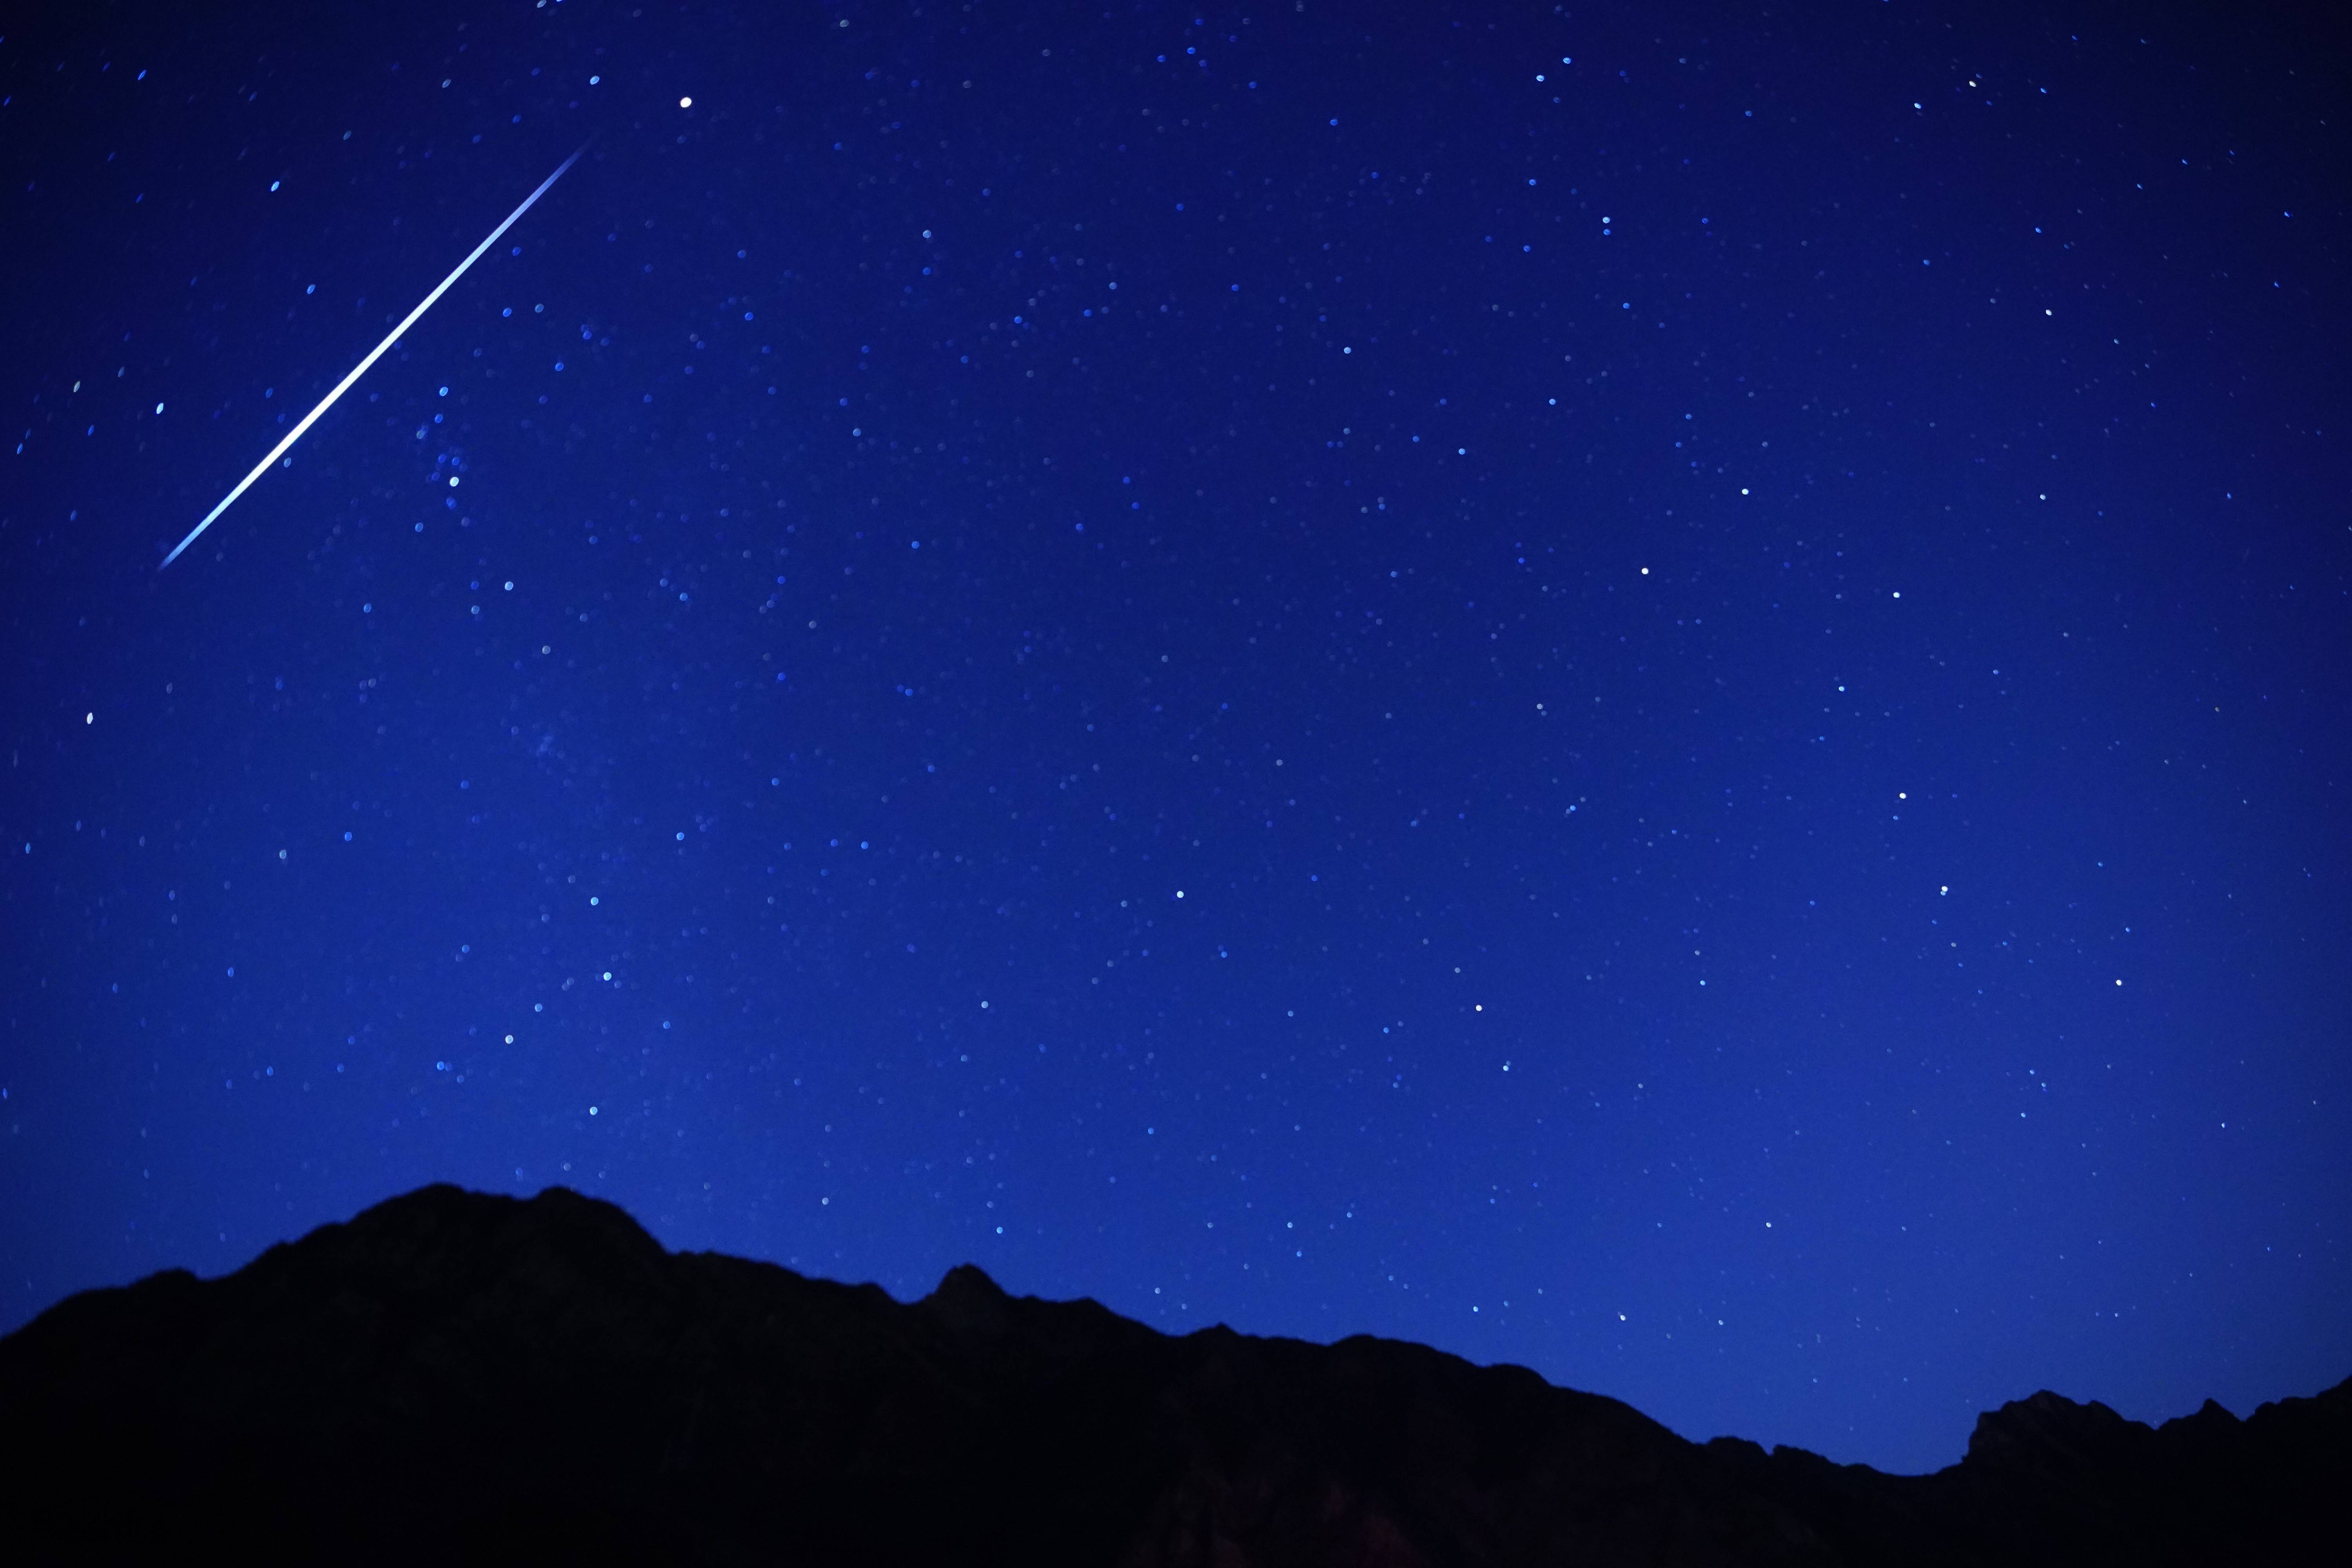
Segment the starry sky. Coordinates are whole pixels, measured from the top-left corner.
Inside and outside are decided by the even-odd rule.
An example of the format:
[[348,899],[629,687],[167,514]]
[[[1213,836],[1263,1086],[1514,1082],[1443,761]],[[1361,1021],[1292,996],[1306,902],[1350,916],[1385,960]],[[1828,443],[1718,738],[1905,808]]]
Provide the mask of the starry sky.
[[[1818,5],[741,4],[436,0],[391,8],[93,6],[0,36],[0,1328],[75,1290],[182,1265],[207,1273],[428,1180],[611,1197],[676,1248],[719,1248],[918,1297],[966,1259],[1020,1293],[1088,1297],[1165,1330],[1405,1337],[1625,1399],[1695,1439],[1727,1432],[1906,1471],[1956,1461],[1977,1412],[2046,1386],[2147,1419],[2313,1392],[2352,1371],[2347,463],[2346,47],[2284,10],[1851,1]],[[532,187],[584,142],[581,161],[168,572],[162,555]]]

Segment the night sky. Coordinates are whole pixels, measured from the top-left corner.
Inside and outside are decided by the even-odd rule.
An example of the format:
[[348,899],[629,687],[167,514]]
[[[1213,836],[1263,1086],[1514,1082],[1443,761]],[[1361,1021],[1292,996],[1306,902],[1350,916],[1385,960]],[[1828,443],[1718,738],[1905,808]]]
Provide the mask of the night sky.
[[[181,1265],[206,1273],[424,1182],[608,1196],[673,1247],[723,1249],[918,1297],[966,1259],[1021,1294],[1086,1296],[1165,1330],[1405,1337],[1627,1400],[1695,1439],[1727,1432],[1906,1471],[1956,1461],[1977,1412],[2045,1386],[2148,1419],[2314,1392],[2352,1372],[2352,870],[2347,49],[2287,12],[1846,1],[1807,6],[761,5],[500,0],[492,5],[68,7],[0,37],[0,1328],[79,1289]],[[168,572],[162,555],[537,184],[584,142],[587,154]]]

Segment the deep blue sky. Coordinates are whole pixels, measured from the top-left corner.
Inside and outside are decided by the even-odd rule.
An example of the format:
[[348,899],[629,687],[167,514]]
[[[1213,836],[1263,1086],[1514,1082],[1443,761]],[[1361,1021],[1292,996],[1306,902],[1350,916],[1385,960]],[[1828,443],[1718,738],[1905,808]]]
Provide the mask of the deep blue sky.
[[[2311,1392],[2352,1372],[2347,696],[2346,51],[2288,20],[1897,1],[1780,7],[729,5],[500,5],[110,11],[2,37],[0,447],[0,1327],[78,1289],[179,1264],[207,1271],[431,1179],[525,1193],[559,1181],[625,1204],[660,1237],[918,1295],[966,1258],[1021,1293],[1090,1297],[1163,1328],[1408,1337],[1626,1399],[1694,1438],[1728,1431],[1905,1470],[1956,1460],[1976,1412],[2046,1385],[2147,1418]],[[162,553],[531,187],[591,136],[583,161],[177,564]]]

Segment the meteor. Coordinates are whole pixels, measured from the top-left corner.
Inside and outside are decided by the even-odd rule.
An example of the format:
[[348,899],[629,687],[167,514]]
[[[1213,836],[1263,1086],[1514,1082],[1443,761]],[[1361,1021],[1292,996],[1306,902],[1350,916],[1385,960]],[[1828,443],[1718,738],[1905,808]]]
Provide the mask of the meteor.
[[585,150],[584,146],[571,155],[532,192],[364,358],[260,460],[164,558],[158,570],[167,567],[183,552],[376,363],[509,228],[569,170]]

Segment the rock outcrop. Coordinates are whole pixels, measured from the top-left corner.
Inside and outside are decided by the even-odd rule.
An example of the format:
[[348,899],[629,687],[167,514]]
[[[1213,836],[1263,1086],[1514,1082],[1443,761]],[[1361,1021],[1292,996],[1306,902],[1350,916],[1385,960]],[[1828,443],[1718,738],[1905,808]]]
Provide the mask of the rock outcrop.
[[1088,1302],[1013,1299],[968,1265],[918,1303],[716,1254],[668,1254],[619,1208],[557,1188],[525,1201],[435,1186],[393,1200],[207,1281],[179,1271],[69,1299],[0,1343],[0,1510],[16,1561],[153,1561],[227,1554],[245,1561],[877,1564],[1013,1563],[1094,1568],[1302,1568],[1329,1565],[2333,1563],[2349,1560],[2339,1500],[2352,1494],[2352,1382],[2238,1419],[2216,1405],[2155,1429],[2044,1392],[1982,1416],[1963,1462],[1929,1477],[1895,1477],[1732,1439],[1692,1445],[1623,1404],[1406,1343],[1356,1337],[1328,1347],[1212,1330],[1172,1339]]

